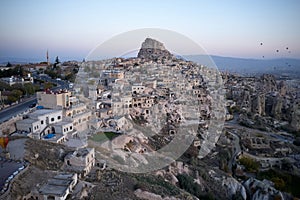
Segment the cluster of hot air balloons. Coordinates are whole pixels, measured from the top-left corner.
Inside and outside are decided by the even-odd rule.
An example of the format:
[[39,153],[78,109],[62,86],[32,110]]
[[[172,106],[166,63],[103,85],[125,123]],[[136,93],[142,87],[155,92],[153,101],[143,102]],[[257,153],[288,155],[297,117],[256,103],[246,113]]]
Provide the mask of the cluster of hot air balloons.
[[[289,47],[286,47],[285,50],[286,51],[290,54],[291,52],[289,49]],[[278,49],[276,49],[276,53],[279,53],[281,51]],[[264,45],[263,42],[260,42],[260,46],[263,46]],[[291,65],[289,63],[285,63],[290,67]],[[266,57],[264,55],[263,54],[262,58]]]
[[[286,47],[285,50],[289,52],[287,53],[291,53],[291,50],[290,52],[289,47]],[[260,46],[263,46],[264,45],[262,41],[260,44]],[[279,53],[279,49],[276,49],[276,52]],[[263,57],[264,57],[264,56],[263,55]]]

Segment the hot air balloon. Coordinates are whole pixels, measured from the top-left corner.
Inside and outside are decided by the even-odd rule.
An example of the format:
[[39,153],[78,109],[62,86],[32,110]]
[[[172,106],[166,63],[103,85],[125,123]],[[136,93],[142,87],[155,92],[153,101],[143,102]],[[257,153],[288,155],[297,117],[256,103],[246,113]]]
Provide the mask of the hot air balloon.
[[7,144],[8,146],[9,141],[8,137],[1,137],[0,140],[0,146],[4,149],[6,149]]
[[260,45],[263,45],[263,43],[260,43]]
[[276,50],[276,52],[279,52],[279,50]]

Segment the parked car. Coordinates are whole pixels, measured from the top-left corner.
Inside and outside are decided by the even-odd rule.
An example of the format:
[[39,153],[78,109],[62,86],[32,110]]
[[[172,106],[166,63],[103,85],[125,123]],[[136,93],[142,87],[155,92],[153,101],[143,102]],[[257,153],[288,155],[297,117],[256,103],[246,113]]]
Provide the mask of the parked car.
[[9,180],[9,181],[13,179],[14,176],[12,175],[10,175],[7,180]]
[[29,108],[34,108],[36,105],[36,103],[32,103],[34,104],[29,105]]

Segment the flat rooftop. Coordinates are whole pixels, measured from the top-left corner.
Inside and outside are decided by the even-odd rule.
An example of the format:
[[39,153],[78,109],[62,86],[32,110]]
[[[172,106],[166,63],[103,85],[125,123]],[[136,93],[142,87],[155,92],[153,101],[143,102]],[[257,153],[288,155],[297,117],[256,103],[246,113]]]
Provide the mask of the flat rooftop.
[[46,115],[48,114],[62,112],[61,110],[44,109],[40,109],[35,111],[34,112],[29,114],[30,117],[37,117],[42,115]]
[[49,195],[64,196],[66,192],[70,186],[73,180],[73,174],[60,174],[48,180],[48,182],[42,186],[39,190],[40,193],[42,194]]
[[52,125],[55,126],[61,126],[71,124],[73,125],[73,122],[69,121],[62,121],[58,122]]
[[35,123],[33,122],[38,122],[40,121],[36,119],[26,118],[28,119],[24,119],[17,122],[17,123],[30,124]]
[[53,195],[60,196],[64,196],[65,193],[68,188],[68,186],[64,186],[48,184],[48,183],[44,185],[40,188],[39,192],[46,195]]

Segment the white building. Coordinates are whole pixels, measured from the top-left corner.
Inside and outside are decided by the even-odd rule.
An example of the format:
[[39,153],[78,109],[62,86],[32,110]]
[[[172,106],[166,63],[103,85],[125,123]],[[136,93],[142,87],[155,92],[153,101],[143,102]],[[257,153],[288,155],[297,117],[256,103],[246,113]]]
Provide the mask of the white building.
[[42,200],[63,200],[67,199],[68,195],[73,192],[73,190],[76,185],[78,181],[78,178],[76,173],[74,174],[60,174],[48,180],[48,182],[42,186],[39,190],[37,195],[37,199]]
[[72,153],[68,154],[64,159],[64,166],[66,170],[78,173],[82,177],[86,176],[91,170],[91,169],[95,164],[95,152],[94,148],[82,148],[77,150]]
[[141,84],[134,84],[132,87],[132,94],[142,94],[144,92],[145,88],[146,87]]
[[62,111],[60,110],[40,109],[42,110],[37,110],[32,113],[29,114],[27,119],[24,119],[16,122],[16,126],[17,130],[21,130],[26,131],[30,133],[32,133],[33,137],[35,137],[40,138],[41,136],[54,131],[55,130],[51,129],[51,125],[62,121]]

